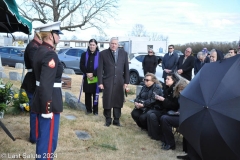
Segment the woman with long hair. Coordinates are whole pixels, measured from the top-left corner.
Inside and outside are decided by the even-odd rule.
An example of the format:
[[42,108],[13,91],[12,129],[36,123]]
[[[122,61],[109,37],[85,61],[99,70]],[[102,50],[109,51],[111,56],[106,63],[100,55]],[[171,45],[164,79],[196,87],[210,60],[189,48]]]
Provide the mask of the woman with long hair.
[[180,96],[180,92],[187,86],[189,82],[187,79],[183,78],[180,76],[178,76],[179,78],[178,82],[174,85],[173,89],[171,92],[171,98],[173,102],[175,107],[171,108],[168,109],[171,111],[166,114],[159,117],[162,135],[162,143],[163,141],[162,148],[164,150],[175,149],[175,141],[174,136],[172,132],[172,127],[173,127],[177,128],[179,125],[179,115],[180,113],[178,111],[180,106],[178,100]]
[[99,88],[97,82],[97,73],[99,54],[99,50],[97,44],[98,44],[96,40],[95,39],[91,39],[89,42],[89,45],[87,51],[82,54],[81,57],[80,64],[80,68],[83,73],[83,92],[85,92],[85,97],[86,113],[89,114],[93,113],[94,115],[98,115],[98,104]]

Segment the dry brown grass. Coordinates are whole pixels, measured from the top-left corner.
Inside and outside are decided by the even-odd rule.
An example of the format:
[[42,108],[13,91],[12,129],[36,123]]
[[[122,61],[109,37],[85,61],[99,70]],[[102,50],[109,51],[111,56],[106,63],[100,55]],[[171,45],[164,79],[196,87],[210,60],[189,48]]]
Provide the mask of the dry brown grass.
[[[87,115],[82,111],[76,111],[64,105],[64,110],[61,115],[58,146],[55,153],[58,160],[133,160],[137,160],[141,159],[152,160],[176,160],[176,155],[183,154],[181,151],[182,149],[181,142],[177,142],[177,148],[173,152],[172,150],[166,151],[161,150],[160,143],[159,141],[152,140],[148,137],[146,132],[140,130],[132,119],[130,114],[133,108],[133,103],[129,102],[129,100],[134,99],[136,95],[130,95],[125,99],[127,100],[122,110],[121,123],[123,127],[112,126],[108,127],[103,126],[104,122],[104,117],[102,114],[103,110],[101,100],[99,106],[99,116]],[[9,156],[16,156],[12,159],[33,159],[35,158],[25,158],[23,157],[19,158],[18,155],[26,154],[29,155],[35,155],[35,145],[28,142],[29,130],[29,116],[25,114],[15,116],[7,113],[2,121],[11,132],[16,139],[16,141],[12,141],[4,132],[1,128],[0,131],[0,156],[4,153],[9,154]],[[72,79],[72,90],[63,90],[73,92],[78,97],[81,81],[81,75],[69,75]],[[87,132],[93,137],[89,140],[79,140],[75,134],[75,130],[82,130]],[[8,75],[8,71],[17,71],[21,74],[22,70],[8,67],[4,67],[4,72]],[[77,117],[77,120],[69,120],[64,117],[66,115],[73,115]],[[16,87],[20,87],[20,82],[12,81]],[[84,95],[83,93],[81,100],[84,103]],[[8,160],[13,158],[0,158],[0,159],[4,160],[4,159]],[[131,90],[135,90],[135,86],[131,86]]]

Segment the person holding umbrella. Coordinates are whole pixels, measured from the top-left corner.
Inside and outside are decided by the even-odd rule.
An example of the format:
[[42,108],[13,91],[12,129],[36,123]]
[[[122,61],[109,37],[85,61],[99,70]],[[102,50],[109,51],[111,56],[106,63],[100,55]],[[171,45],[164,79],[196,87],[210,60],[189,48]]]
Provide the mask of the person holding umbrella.
[[240,112],[240,91],[237,86],[239,86],[240,77],[238,73],[240,69],[240,55],[236,55],[234,58],[230,58],[218,61],[214,63],[209,63],[204,66],[196,76],[181,93],[179,102],[180,104],[180,109],[179,130],[202,160],[240,160],[240,154],[239,150],[240,146],[240,120],[239,116]]

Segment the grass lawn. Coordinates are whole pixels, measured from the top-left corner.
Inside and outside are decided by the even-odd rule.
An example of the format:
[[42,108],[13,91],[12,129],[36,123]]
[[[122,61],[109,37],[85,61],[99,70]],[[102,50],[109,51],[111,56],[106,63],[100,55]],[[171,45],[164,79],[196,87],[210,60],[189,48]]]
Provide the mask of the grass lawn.
[[[178,138],[176,145],[176,150],[171,150],[167,151],[161,150],[160,143],[159,141],[151,140],[145,131],[141,131],[132,119],[130,114],[134,106],[132,102],[128,101],[135,98],[135,93],[127,97],[122,110],[122,115],[120,120],[123,127],[117,127],[112,125],[109,127],[105,127],[104,124],[105,120],[103,115],[102,102],[100,97],[99,110],[99,116],[87,115],[82,111],[74,110],[70,108],[64,102],[64,110],[61,115],[58,145],[55,153],[56,157],[55,159],[62,160],[141,160],[176,160],[176,155],[183,155],[182,148],[182,137]],[[0,160],[19,159],[34,159],[35,153],[36,145],[28,142],[29,132],[29,114],[24,114],[16,115],[6,114],[2,120],[2,121],[10,131],[16,139],[16,141],[12,141],[4,132],[0,127]],[[72,79],[72,90],[62,90],[75,94],[78,98],[82,76],[80,75],[69,75]],[[91,135],[91,139],[87,140],[79,140],[75,134],[76,130],[86,131]],[[9,67],[4,67],[3,71],[8,75],[9,70],[22,73],[22,70]],[[69,120],[64,116],[73,115],[78,118],[75,120]],[[20,88],[20,82],[15,81],[10,81],[13,82],[15,87]],[[131,91],[135,92],[136,86],[130,86]],[[84,102],[84,95],[82,93],[81,102]],[[7,82],[7,79],[3,80]],[[5,155],[8,156],[4,158]]]

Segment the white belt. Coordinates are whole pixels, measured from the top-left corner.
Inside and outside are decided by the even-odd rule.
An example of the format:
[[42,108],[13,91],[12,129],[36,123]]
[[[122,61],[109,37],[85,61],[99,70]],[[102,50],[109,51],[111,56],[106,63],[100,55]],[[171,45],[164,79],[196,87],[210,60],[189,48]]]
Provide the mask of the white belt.
[[[57,87],[61,88],[62,87],[62,83],[54,83],[53,87],[59,88]],[[40,82],[38,81],[36,81],[36,86],[40,86]]]
[[28,72],[32,72],[32,69],[28,69]]

